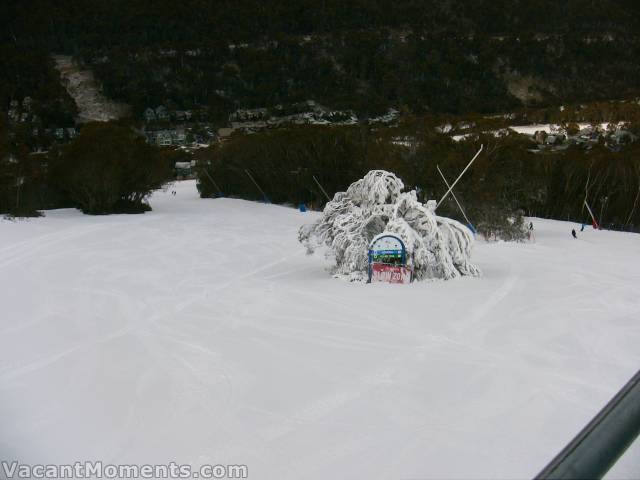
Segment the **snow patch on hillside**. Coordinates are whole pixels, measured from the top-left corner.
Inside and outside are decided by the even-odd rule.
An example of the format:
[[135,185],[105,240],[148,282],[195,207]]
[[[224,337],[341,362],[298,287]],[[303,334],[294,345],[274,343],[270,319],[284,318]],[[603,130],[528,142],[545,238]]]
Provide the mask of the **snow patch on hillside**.
[[85,123],[93,121],[102,122],[117,119],[126,116],[129,112],[129,108],[126,104],[118,103],[108,99],[102,94],[91,70],[83,70],[73,61],[71,56],[61,55],[53,55],[56,67],[60,73],[63,83],[69,94],[75,101],[79,112],[76,121],[79,123]]

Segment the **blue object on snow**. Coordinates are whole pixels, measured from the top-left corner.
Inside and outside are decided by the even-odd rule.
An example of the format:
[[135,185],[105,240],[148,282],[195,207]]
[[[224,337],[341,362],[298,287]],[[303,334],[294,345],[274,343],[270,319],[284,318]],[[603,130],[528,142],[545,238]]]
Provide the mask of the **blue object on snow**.
[[478,234],[477,233],[477,232],[474,226],[470,223],[467,225],[470,230],[471,230],[474,235]]
[[298,207],[300,212],[306,212],[306,205],[304,203],[300,203]]

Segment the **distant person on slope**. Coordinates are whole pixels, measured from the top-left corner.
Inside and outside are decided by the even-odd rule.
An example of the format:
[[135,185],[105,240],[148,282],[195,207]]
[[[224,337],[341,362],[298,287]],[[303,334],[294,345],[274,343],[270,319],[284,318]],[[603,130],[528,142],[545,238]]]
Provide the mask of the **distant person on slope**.
[[575,229],[572,229],[571,233],[574,239],[577,239],[577,235]]

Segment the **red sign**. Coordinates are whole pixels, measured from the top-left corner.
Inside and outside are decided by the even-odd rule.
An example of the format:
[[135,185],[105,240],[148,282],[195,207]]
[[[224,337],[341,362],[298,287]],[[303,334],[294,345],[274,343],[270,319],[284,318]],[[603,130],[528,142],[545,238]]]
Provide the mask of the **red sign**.
[[371,265],[372,269],[372,281],[381,282],[407,284],[411,282],[411,271],[408,267],[378,263],[374,263]]

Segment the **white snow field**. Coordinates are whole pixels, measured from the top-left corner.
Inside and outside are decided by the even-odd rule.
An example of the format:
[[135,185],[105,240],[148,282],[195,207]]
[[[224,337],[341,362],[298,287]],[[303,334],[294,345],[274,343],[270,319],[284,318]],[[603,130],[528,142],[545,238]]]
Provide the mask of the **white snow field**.
[[[477,243],[472,256],[484,276],[404,285],[347,283],[330,277],[323,255],[306,256],[296,237],[299,226],[318,217],[289,208],[230,199],[198,199],[194,181],[184,181],[152,197],[153,212],[142,215],[86,216],[74,210],[47,211],[44,219],[0,223],[0,458],[42,464],[100,460],[109,464],[247,464],[250,479],[339,479],[530,478],[542,468],[640,368],[640,236],[587,229],[575,241],[569,233],[574,224],[534,219],[535,244]],[[615,479],[640,477],[640,450],[637,442],[611,474]]]

